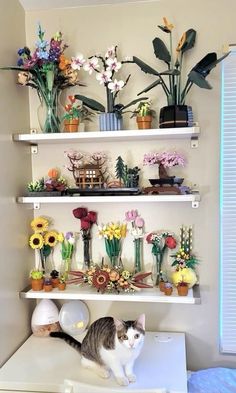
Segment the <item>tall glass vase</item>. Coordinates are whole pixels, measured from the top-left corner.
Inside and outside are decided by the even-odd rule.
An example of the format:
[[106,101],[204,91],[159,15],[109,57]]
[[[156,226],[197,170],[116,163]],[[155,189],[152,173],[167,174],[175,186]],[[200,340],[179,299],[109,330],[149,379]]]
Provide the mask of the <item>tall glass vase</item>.
[[110,257],[111,267],[117,270],[121,270],[123,269],[123,265],[120,255],[114,255]]
[[43,133],[57,133],[61,132],[60,129],[60,123],[61,125],[59,109],[60,108],[59,101],[59,97],[57,92],[54,88],[52,91],[47,91],[47,93],[43,95],[41,95],[41,104],[39,108],[38,109],[38,119],[40,127]]
[[90,241],[91,237],[89,233],[83,233],[82,237],[83,241],[83,246],[84,260],[84,264],[83,268],[86,270],[90,268],[90,249]]
[[155,259],[154,263],[153,272],[153,279],[154,285],[158,286],[160,281],[160,277],[162,261],[162,254],[160,253],[158,253],[154,255],[154,259]]
[[70,271],[71,271],[71,266],[72,260],[71,258],[67,258],[63,260],[63,266],[62,268],[63,274],[65,278],[66,279],[67,279]]
[[138,273],[138,272],[142,271],[141,251],[142,239],[140,238],[136,238],[138,239],[134,239],[134,273]]

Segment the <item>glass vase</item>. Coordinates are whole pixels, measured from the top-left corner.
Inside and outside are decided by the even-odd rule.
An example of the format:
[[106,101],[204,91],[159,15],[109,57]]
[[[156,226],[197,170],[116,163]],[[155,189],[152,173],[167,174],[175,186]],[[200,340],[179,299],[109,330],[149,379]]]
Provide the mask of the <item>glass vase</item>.
[[64,279],[68,279],[69,272],[71,271],[71,267],[72,259],[70,258],[66,258],[68,259],[63,259],[63,269],[62,267],[64,277],[66,278]]
[[38,109],[38,119],[41,131],[44,133],[57,133],[61,132],[60,128],[61,124],[60,117],[61,117],[59,101],[59,97],[57,93],[53,90],[52,91],[48,91],[46,95],[44,96],[41,95],[41,104],[39,108]]
[[123,268],[123,264],[120,256],[118,255],[114,255],[110,257],[110,261],[111,265],[112,268],[118,270],[122,270]]
[[84,264],[83,268],[86,270],[88,270],[90,267],[90,238],[91,240],[90,234],[83,234],[82,238],[83,240],[83,250],[84,260]]
[[154,255],[154,259],[153,274],[153,281],[154,285],[159,286],[160,278],[161,269],[162,259],[161,253],[157,253],[159,254]]
[[138,273],[138,272],[142,271],[141,251],[142,240],[141,238],[137,238],[139,239],[134,239],[134,273]]

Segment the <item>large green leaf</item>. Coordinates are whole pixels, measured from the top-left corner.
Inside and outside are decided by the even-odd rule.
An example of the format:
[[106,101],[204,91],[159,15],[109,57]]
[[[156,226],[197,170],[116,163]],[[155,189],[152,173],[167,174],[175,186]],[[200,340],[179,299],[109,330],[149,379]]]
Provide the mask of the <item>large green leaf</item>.
[[212,87],[206,80],[203,75],[199,73],[196,71],[192,70],[188,75],[188,80],[195,84],[201,88],[210,89],[212,89]]
[[180,75],[180,71],[179,70],[174,68],[174,69],[167,70],[160,73],[158,74],[161,75]]
[[181,49],[182,54],[183,53],[190,49],[194,46],[196,37],[196,31],[194,29],[190,29],[186,31],[186,38],[184,43]]
[[146,88],[137,94],[138,96],[149,91],[153,88],[160,84],[161,84],[161,80],[159,79],[157,80],[150,85],[146,87]]
[[135,56],[133,58],[134,63],[135,63],[140,67],[143,72],[154,75],[158,76],[159,74],[158,72],[151,67],[145,63],[140,59]]
[[213,62],[206,67],[205,66],[205,70],[210,72],[215,66],[227,57],[230,53],[229,51],[228,53],[224,54],[224,55]]
[[75,98],[83,102],[84,105],[93,110],[101,112],[105,112],[105,108],[102,104],[95,100],[91,99],[79,94],[77,94],[76,93]]
[[167,48],[165,44],[160,38],[157,37],[152,41],[155,55],[158,59],[162,60],[168,64],[171,62],[171,56],[168,49]]

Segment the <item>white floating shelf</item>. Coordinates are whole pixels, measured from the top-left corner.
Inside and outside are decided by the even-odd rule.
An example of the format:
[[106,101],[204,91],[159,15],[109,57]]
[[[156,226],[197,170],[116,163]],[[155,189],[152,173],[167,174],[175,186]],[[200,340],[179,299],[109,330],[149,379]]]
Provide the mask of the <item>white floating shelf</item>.
[[197,192],[196,194],[176,195],[139,195],[117,196],[69,196],[47,197],[18,197],[16,202],[23,204],[36,204],[74,203],[123,203],[154,202],[188,202],[192,203],[193,207],[197,207],[200,200],[200,196]]
[[171,296],[167,296],[163,293],[157,288],[143,289],[140,291],[133,293],[127,293],[113,294],[105,293],[103,294],[97,293],[95,289],[90,287],[86,285],[68,285],[65,291],[60,291],[55,288],[51,292],[37,291],[27,290],[20,292],[20,297],[28,299],[53,299],[76,300],[74,299],[93,301],[110,301],[133,302],[141,302],[164,303],[196,304],[200,304],[200,298],[199,287],[195,285],[194,289],[189,290],[188,296],[178,296],[176,288],[173,290],[173,294]]
[[24,142],[32,145],[45,144],[65,143],[66,142],[70,143],[87,142],[102,142],[117,141],[144,140],[167,139],[184,139],[198,138],[200,131],[200,127],[185,127],[181,128],[168,128],[158,129],[136,130],[107,131],[100,132],[100,131],[68,133],[49,133],[13,134],[13,140],[19,142]]

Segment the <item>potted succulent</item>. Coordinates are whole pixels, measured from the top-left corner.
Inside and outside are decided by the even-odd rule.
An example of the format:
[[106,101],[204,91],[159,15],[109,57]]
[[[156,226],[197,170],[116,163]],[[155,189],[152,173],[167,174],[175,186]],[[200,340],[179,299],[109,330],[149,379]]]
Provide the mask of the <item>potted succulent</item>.
[[160,114],[160,119],[159,124],[160,128],[179,127],[193,126],[193,122],[192,107],[185,105],[186,98],[193,85],[206,89],[211,89],[212,87],[206,79],[211,70],[229,54],[228,53],[217,59],[216,52],[209,53],[202,58],[189,72],[185,81],[183,77],[184,61],[184,54],[194,46],[196,37],[196,31],[192,28],[186,31],[182,36],[174,50],[172,35],[172,31],[174,27],[166,18],[163,18],[164,24],[157,27],[169,36],[169,50],[165,44],[158,36],[152,41],[155,57],[165,63],[165,68],[161,72],[151,67],[137,57],[133,56],[133,62],[137,64],[143,72],[150,74],[155,76],[156,80],[138,94],[146,93],[156,86],[161,85],[167,100],[167,106],[161,109]]
[[178,283],[177,286],[178,295],[181,296],[186,296],[188,295],[188,291],[189,285],[184,279]]
[[173,289],[173,287],[171,283],[167,282],[166,282],[164,286],[164,293],[167,297],[168,296],[172,295]]
[[66,286],[66,279],[64,275],[62,275],[59,277],[58,290],[62,291],[65,290]]
[[152,122],[153,118],[155,115],[155,111],[151,109],[151,103],[149,102],[145,102],[141,101],[131,117],[132,117],[136,116],[136,120],[138,127],[138,129],[150,129],[151,127]]
[[78,131],[79,123],[83,121],[84,120],[90,120],[90,117],[94,114],[88,110],[84,105],[80,103],[76,100],[75,96],[68,96],[70,103],[64,106],[65,110],[66,111],[62,119],[64,122],[64,132],[76,132]]
[[31,282],[31,286],[33,291],[41,291],[43,288],[43,272],[39,270],[32,270],[30,273]]
[[54,269],[55,270],[52,270],[50,274],[51,278],[52,286],[54,288],[58,287],[59,281],[59,273],[58,271]]
[[49,292],[52,291],[53,287],[52,283],[52,279],[48,277],[45,277],[44,281],[43,288],[45,292]]
[[76,98],[82,101],[83,105],[99,113],[99,121],[100,131],[105,131],[120,130],[123,128],[122,117],[123,111],[138,102],[148,99],[146,97],[138,98],[125,105],[116,102],[119,93],[127,84],[131,75],[129,75],[124,81],[118,78],[118,72],[124,63],[133,62],[129,60],[122,61],[118,61],[117,56],[117,46],[111,46],[107,51],[104,56],[100,55],[96,55],[89,57],[83,65],[84,70],[89,72],[90,76],[93,72],[96,74],[96,78],[99,83],[105,87],[107,102],[106,108],[104,105],[97,101],[79,94],[74,95]]
[[165,285],[168,281],[166,275],[162,272],[164,271],[160,271],[159,284],[159,288],[161,292],[165,292]]

